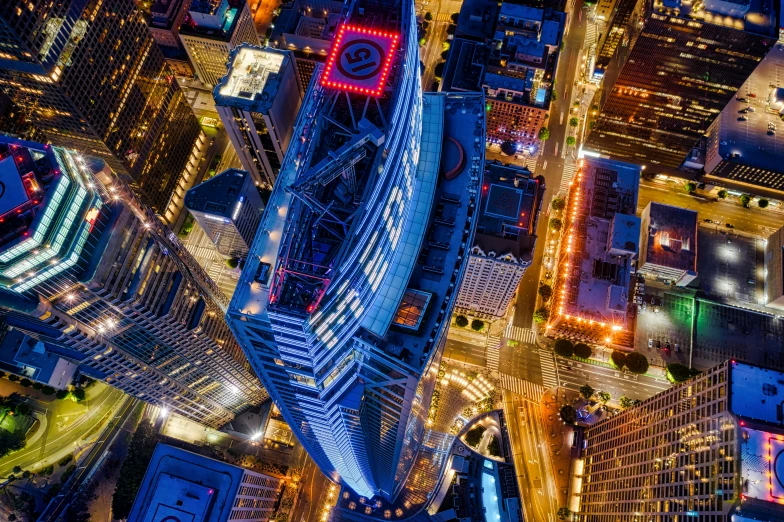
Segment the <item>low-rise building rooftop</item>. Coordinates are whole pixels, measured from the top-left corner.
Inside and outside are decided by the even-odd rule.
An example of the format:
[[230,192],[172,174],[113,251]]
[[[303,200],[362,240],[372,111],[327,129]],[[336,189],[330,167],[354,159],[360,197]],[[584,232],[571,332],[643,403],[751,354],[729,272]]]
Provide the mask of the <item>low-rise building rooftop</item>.
[[633,340],[635,310],[630,297],[631,277],[638,251],[640,220],[636,215],[640,167],[620,162],[595,158],[582,160],[571,187],[564,216],[555,287],[555,298],[551,307],[548,334],[569,337],[579,340],[605,344],[614,343],[624,345]]
[[679,207],[654,202],[650,202],[643,212],[640,242],[640,254],[638,264],[639,272],[670,281],[682,286],[694,279],[697,274],[697,239],[698,221],[697,212]]

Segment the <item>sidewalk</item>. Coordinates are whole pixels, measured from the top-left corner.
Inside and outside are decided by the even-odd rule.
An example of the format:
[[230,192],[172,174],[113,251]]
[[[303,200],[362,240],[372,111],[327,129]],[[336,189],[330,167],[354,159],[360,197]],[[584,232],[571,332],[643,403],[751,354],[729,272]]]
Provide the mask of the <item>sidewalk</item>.
[[557,488],[558,496],[557,500],[560,507],[567,505],[570,476],[570,468],[572,459],[570,443],[573,427],[563,424],[558,415],[561,405],[572,402],[579,394],[561,388],[555,388],[546,391],[542,399],[542,416],[549,447],[549,452],[554,472],[554,480]]

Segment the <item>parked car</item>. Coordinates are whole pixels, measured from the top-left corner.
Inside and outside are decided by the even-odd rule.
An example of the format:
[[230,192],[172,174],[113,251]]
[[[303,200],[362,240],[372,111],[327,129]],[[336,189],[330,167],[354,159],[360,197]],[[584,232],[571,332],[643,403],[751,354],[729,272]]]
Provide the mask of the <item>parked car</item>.
[[649,338],[648,343],[648,347],[651,348],[653,347],[653,340]]

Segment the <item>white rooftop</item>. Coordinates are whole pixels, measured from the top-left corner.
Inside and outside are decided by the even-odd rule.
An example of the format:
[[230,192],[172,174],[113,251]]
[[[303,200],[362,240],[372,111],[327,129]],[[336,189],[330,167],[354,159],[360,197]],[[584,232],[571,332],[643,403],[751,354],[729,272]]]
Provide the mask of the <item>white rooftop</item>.
[[780,405],[784,402],[784,372],[754,366],[736,361],[731,363],[730,410],[737,416],[745,418],[784,426],[784,419],[779,409]]
[[263,92],[271,74],[275,74],[279,72],[286,56],[279,51],[249,46],[243,46],[238,50],[226,77],[222,80],[218,91],[220,95],[252,99]]

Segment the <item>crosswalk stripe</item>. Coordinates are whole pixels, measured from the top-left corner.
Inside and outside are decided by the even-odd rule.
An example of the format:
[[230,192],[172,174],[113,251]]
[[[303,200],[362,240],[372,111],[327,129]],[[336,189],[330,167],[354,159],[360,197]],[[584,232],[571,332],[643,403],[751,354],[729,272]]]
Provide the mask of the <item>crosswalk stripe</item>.
[[569,188],[569,184],[574,176],[576,169],[576,165],[573,160],[567,159],[564,165],[564,169],[559,190],[564,193],[568,192]]
[[438,21],[446,22],[447,21],[451,21],[451,17],[450,13],[438,13],[435,18]]
[[552,353],[540,350],[539,352],[541,372],[544,387],[548,389],[559,385],[558,380],[556,366]]
[[536,336],[535,332],[529,328],[525,328],[514,326],[510,323],[507,327],[505,331],[505,337],[519,341],[524,342],[531,344],[535,344]]
[[500,358],[500,348],[501,338],[493,335],[489,335],[486,342],[486,367],[491,370],[498,370]]
[[540,401],[546,390],[544,386],[533,383],[511,376],[505,374],[501,374],[501,384],[502,388],[513,392],[517,394],[532,400]]

